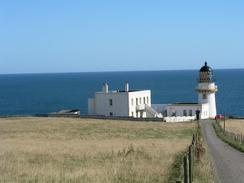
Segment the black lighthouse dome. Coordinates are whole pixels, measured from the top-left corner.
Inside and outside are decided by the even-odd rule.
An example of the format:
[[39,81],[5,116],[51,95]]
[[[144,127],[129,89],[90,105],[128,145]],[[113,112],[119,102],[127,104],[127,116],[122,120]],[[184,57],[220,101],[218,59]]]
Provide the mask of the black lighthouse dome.
[[200,72],[211,72],[212,74],[212,68],[208,66],[207,62],[205,62],[205,64],[200,70]]
[[200,69],[199,74],[199,82],[202,83],[206,83],[213,82],[213,72],[212,68],[208,66],[207,62],[205,62],[204,66]]

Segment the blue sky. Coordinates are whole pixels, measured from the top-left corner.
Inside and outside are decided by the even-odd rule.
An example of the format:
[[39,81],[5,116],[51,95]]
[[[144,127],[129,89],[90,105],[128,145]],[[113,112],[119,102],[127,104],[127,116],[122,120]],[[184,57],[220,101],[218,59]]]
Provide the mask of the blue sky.
[[198,69],[206,59],[213,68],[244,68],[244,0],[207,0],[203,1],[189,0],[116,0],[89,0],[85,1],[79,0],[1,0],[0,5],[0,74],[9,73],[77,72],[100,71],[158,70],[193,69]]

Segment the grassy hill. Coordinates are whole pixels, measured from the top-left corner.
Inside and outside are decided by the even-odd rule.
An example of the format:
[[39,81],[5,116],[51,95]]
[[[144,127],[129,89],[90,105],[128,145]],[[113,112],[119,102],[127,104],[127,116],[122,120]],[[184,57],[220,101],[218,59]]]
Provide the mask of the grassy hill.
[[195,127],[195,123],[179,123],[175,124],[148,122],[136,122],[83,119],[59,118],[44,118],[25,117],[21,118],[0,118],[0,182],[84,182],[89,183],[104,182],[109,183],[124,182],[128,183],[155,182],[167,182],[171,166],[177,153],[182,152],[190,144],[193,131]]

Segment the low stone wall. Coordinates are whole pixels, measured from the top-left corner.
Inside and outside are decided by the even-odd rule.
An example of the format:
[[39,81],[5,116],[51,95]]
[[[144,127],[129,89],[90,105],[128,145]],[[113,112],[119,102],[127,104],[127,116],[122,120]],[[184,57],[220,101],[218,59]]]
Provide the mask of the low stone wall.
[[196,117],[174,117],[156,118],[138,118],[128,117],[124,117],[110,116],[112,117],[97,115],[86,115],[68,114],[38,114],[34,115],[10,115],[0,116],[0,118],[17,117],[61,117],[74,118],[93,119],[112,120],[134,121],[151,122],[170,122],[174,123],[179,122],[183,122],[192,121],[196,119]]
[[81,115],[80,118],[92,119],[96,119],[111,120],[120,120],[135,121],[147,121],[160,122],[164,122],[164,119],[162,118],[141,118],[125,117],[121,117],[113,116],[109,117],[107,116],[91,115]]
[[196,120],[196,119],[195,115],[194,117],[188,116],[190,117],[186,116],[183,116],[185,117],[164,117],[164,121],[167,122],[175,122],[173,123],[178,122],[184,122]]

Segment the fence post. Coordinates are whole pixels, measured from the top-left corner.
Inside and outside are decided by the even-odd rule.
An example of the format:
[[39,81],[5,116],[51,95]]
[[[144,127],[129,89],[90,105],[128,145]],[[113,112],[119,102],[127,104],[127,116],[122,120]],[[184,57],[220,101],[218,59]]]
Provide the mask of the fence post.
[[195,134],[193,134],[192,141],[192,145],[195,145]]
[[188,160],[187,156],[184,156],[184,183],[189,183],[189,175],[188,164]]
[[224,133],[226,128],[225,122],[226,124],[226,119],[224,114]]
[[196,151],[195,153],[196,149],[195,151],[196,147],[196,138],[194,134],[193,138],[194,136],[194,143],[192,145],[192,161],[194,164],[194,159],[195,155]]
[[192,153],[192,145],[190,145],[189,148],[188,156],[190,157],[188,157],[189,161],[189,183],[192,183],[193,179],[193,168]]

